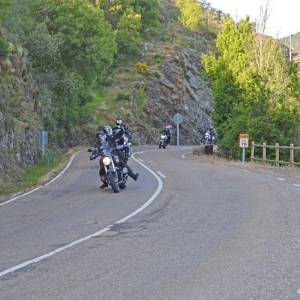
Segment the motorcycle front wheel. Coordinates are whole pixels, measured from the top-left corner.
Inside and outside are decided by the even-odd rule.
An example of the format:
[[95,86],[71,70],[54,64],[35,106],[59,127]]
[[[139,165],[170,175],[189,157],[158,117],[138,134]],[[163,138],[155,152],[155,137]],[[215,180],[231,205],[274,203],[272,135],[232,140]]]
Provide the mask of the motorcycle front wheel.
[[113,172],[108,172],[108,178],[111,186],[114,193],[118,193],[120,192],[120,188],[118,183],[115,177]]

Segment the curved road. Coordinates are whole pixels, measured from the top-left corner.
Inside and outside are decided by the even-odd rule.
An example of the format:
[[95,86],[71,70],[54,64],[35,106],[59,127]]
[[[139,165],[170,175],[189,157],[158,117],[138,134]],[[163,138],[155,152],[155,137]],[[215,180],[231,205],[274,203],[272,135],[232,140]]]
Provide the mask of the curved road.
[[[135,156],[155,172],[155,176],[140,164],[131,160],[131,165],[141,174],[138,182],[129,182],[127,190],[115,195],[109,190],[98,190],[97,163],[88,161],[88,154],[84,152],[79,153],[68,171],[55,182],[31,194],[0,207],[0,300],[35,299],[236,299],[300,299],[300,183],[249,169],[182,159],[188,149],[162,151],[146,148],[144,152]],[[149,199],[154,202],[136,215],[121,223],[115,223],[143,206]],[[164,186],[157,198],[152,197],[159,192],[160,180]],[[103,233],[89,236],[104,228]]]

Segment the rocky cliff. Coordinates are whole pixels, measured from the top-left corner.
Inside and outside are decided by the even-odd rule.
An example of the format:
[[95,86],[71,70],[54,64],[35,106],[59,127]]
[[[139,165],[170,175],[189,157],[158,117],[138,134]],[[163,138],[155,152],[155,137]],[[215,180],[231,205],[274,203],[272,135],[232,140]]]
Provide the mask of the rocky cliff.
[[34,163],[37,153],[38,131],[40,124],[40,120],[38,116],[38,106],[34,94],[34,89],[26,61],[26,56],[23,50],[11,44],[10,46],[12,52],[9,58],[0,57],[0,150],[0,190],[3,183],[8,180],[11,180],[18,175],[19,171],[23,168]]
[[[180,126],[180,144],[199,144],[207,127],[211,122],[212,103],[213,99],[211,90],[206,82],[200,59],[201,52],[195,49],[187,48],[177,44],[161,43],[148,43],[144,44],[140,61],[136,66],[132,65],[116,75],[113,85],[106,89],[103,97],[95,113],[103,117],[96,122],[100,124],[105,122],[112,123],[115,119],[122,118],[131,126],[134,132],[134,144],[154,144],[158,142],[160,131],[168,124],[172,124],[173,128],[172,144],[176,144],[176,127],[172,120],[173,116],[178,112],[183,116],[183,122]],[[122,96],[123,100],[113,100]]]
[[[198,144],[210,120],[209,114],[211,114],[212,94],[204,78],[202,68],[198,51],[190,49],[178,47],[173,47],[164,58],[164,63],[157,67],[154,77],[151,77],[145,80],[148,100],[144,108],[147,115],[150,116],[149,121],[155,128],[161,128],[165,125],[172,122],[172,118],[176,112],[180,113],[183,117],[183,122],[181,125],[181,135],[180,142],[183,144]],[[155,141],[149,137],[149,141]]]

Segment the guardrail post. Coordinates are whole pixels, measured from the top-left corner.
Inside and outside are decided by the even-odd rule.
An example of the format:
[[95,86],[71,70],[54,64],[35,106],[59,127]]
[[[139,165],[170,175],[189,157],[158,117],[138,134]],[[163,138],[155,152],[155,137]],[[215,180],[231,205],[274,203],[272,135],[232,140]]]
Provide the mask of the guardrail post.
[[263,146],[263,162],[266,163],[266,157],[267,159],[266,150],[266,144],[264,141]]
[[275,146],[275,155],[276,159],[275,157],[276,163],[277,167],[279,164],[280,156],[279,158],[280,154],[279,147],[279,143],[276,143]]
[[251,161],[255,160],[254,159],[254,155],[255,143],[253,140],[251,143]]
[[290,162],[293,167],[294,165],[294,144],[290,144]]

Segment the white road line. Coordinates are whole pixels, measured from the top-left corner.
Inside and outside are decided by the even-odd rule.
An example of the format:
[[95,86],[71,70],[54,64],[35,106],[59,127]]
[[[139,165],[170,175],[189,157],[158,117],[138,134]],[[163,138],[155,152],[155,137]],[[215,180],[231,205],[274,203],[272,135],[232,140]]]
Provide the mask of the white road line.
[[283,178],[279,178],[281,177],[277,178],[277,180],[282,181],[286,181],[288,179]]
[[143,162],[145,161],[140,158],[137,159],[141,162]]
[[300,289],[298,289],[297,292],[297,294],[300,294]]
[[298,187],[300,187],[300,184],[293,184],[293,186]]
[[88,240],[92,238],[100,235],[106,232],[111,229],[114,224],[119,224],[124,222],[130,219],[145,209],[157,198],[161,191],[163,187],[163,183],[160,177],[151,169],[134,157],[138,153],[133,154],[132,158],[138,163],[151,173],[156,179],[158,183],[157,189],[151,197],[139,208],[133,212],[122,219],[94,233],[72,242],[64,246],[58,248],[50,252],[35,258],[31,259],[7,269],[0,272],[0,278],[7,275],[24,268],[30,265],[38,263],[51,257],[57,254],[75,246]]
[[162,178],[166,178],[166,177],[162,172],[158,171],[157,172]]
[[48,182],[40,186],[22,194],[17,196],[2,203],[0,203],[0,207],[6,205],[15,201],[18,199],[22,198],[35,192],[51,184],[58,179],[64,174],[66,173],[66,172],[70,167],[73,161],[78,154],[85,150],[81,150],[72,155],[67,164],[61,172],[51,180]]

